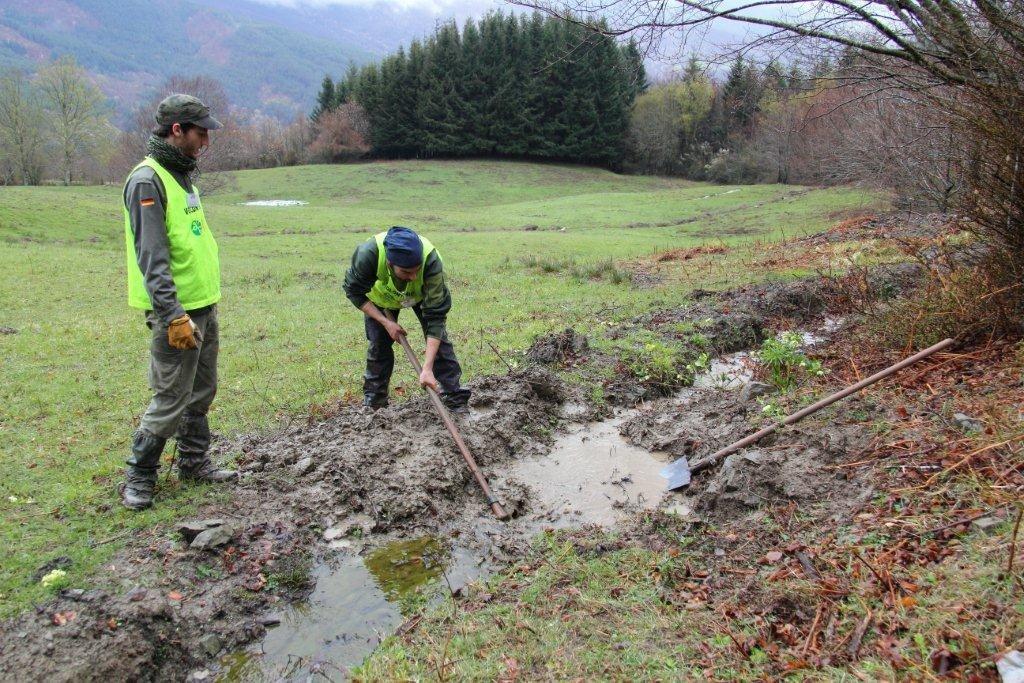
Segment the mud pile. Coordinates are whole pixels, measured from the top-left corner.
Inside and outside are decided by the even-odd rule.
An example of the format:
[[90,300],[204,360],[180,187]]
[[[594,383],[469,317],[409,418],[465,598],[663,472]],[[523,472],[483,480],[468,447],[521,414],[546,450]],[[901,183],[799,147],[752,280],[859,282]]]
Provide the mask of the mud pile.
[[[329,530],[347,514],[361,514],[365,533],[431,526],[434,520],[450,518],[454,512],[475,504],[485,513],[487,508],[457,448],[427,401],[415,399],[371,414],[360,408],[348,409],[322,422],[294,427],[244,447],[240,461],[243,475],[252,474],[250,488],[263,499],[287,506],[299,518]],[[482,468],[526,455],[543,453],[544,444],[533,435],[549,430],[558,420],[562,391],[560,380],[538,368],[505,377],[486,377],[472,384],[471,417],[457,419],[462,436]]]
[[[239,450],[240,480],[225,504],[208,506],[200,517],[217,517],[225,530],[222,542],[205,549],[191,548],[178,532],[156,529],[137,539],[108,566],[110,590],[68,590],[52,602],[0,626],[0,680],[208,680],[205,665],[219,655],[262,636],[283,596],[308,591],[309,549],[372,533],[435,530],[452,519],[488,515],[488,507],[448,434],[424,398],[375,412],[349,406],[325,420],[217,445],[220,453]],[[485,472],[510,459],[545,452],[552,426],[557,423],[563,390],[559,379],[541,369],[531,369],[505,377],[487,377],[470,384],[472,416],[459,419],[460,432]],[[522,508],[526,492],[512,482],[494,491],[514,514]]]
[[527,358],[535,363],[550,364],[557,364],[576,359],[588,351],[588,343],[586,337],[579,334],[570,327],[562,332],[541,336],[536,339],[527,352]]
[[[864,482],[849,480],[843,470],[834,466],[867,447],[870,439],[861,422],[847,422],[842,415],[849,405],[833,408],[831,414],[812,418],[767,437],[757,444],[727,457],[718,465],[696,475],[688,488],[679,496],[686,506],[700,513],[719,518],[743,517],[763,505],[795,501],[808,511],[814,508],[823,515],[840,517],[864,501],[870,490]],[[686,456],[690,462],[723,448],[764,426],[760,404],[737,389],[702,388],[688,391],[684,400],[654,405],[623,425],[622,434],[635,444],[650,450],[662,450],[676,457]]]

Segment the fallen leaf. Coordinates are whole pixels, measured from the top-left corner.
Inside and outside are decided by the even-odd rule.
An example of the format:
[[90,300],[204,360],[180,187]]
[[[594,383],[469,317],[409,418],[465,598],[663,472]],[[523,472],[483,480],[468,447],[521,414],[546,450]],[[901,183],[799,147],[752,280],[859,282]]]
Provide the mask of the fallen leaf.
[[779,551],[770,551],[764,556],[764,560],[768,563],[773,564],[777,562],[782,559],[783,553]]
[[184,596],[180,592],[176,591],[171,591],[168,595],[168,599],[175,601],[181,601]]
[[53,615],[51,619],[53,624],[58,626],[62,626],[74,620],[77,615],[74,611],[68,611],[64,612],[58,612]]

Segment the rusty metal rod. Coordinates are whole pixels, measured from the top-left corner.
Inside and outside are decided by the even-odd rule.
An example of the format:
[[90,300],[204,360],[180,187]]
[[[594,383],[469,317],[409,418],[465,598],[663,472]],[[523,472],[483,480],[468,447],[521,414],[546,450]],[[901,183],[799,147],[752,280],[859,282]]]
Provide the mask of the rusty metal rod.
[[[461,436],[447,409],[441,400],[436,390],[427,385],[426,390],[433,406],[458,447],[468,467],[485,495],[494,515],[502,521],[510,518],[499,502],[494,496],[485,477],[479,468],[475,460]],[[422,370],[422,366],[404,334],[398,337],[406,356],[413,366],[417,375],[417,380]],[[398,322],[390,310],[384,310],[385,315],[390,321]]]
[[697,473],[712,466],[726,456],[757,441],[780,428],[791,424],[858,391],[915,363],[953,344],[953,340],[948,338],[875,374],[825,398],[787,417],[782,420],[694,462],[690,467],[691,473]]

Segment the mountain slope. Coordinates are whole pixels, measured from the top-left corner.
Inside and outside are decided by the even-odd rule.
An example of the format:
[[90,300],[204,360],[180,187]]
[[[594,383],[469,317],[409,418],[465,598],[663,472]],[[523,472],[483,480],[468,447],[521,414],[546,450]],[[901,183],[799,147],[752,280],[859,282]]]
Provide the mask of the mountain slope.
[[364,48],[350,37],[337,39],[259,20],[256,3],[199,3],[188,0],[6,0],[0,6],[0,68],[15,66],[33,71],[41,63],[68,53],[92,73],[121,116],[157,89],[168,75],[210,75],[223,83],[234,104],[284,117],[309,109],[324,73],[340,74],[350,60],[361,64],[384,52],[379,45],[373,49]]

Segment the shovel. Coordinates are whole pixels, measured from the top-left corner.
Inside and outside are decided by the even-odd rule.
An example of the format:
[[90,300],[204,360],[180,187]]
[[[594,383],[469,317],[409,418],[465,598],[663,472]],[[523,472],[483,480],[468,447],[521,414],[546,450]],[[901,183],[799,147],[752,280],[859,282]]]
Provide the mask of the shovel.
[[765,436],[784,426],[792,424],[809,415],[846,397],[935,353],[952,345],[954,340],[948,338],[861,381],[827,397],[785,418],[781,421],[767,427],[709,455],[695,461],[692,468],[684,455],[661,470],[661,475],[668,480],[668,490],[674,490],[688,485],[691,480],[691,474],[699,472],[712,466],[726,456],[740,449],[755,443]]
[[[501,520],[506,520],[510,517],[504,510],[500,503],[494,496],[485,477],[479,468],[436,390],[429,386],[425,388],[433,406],[458,447],[468,467],[485,495],[494,515]],[[422,366],[404,334],[400,334],[398,340],[402,347],[406,356],[414,368],[417,376],[422,372]],[[390,321],[396,321],[395,316],[389,311],[385,309],[384,314]]]

